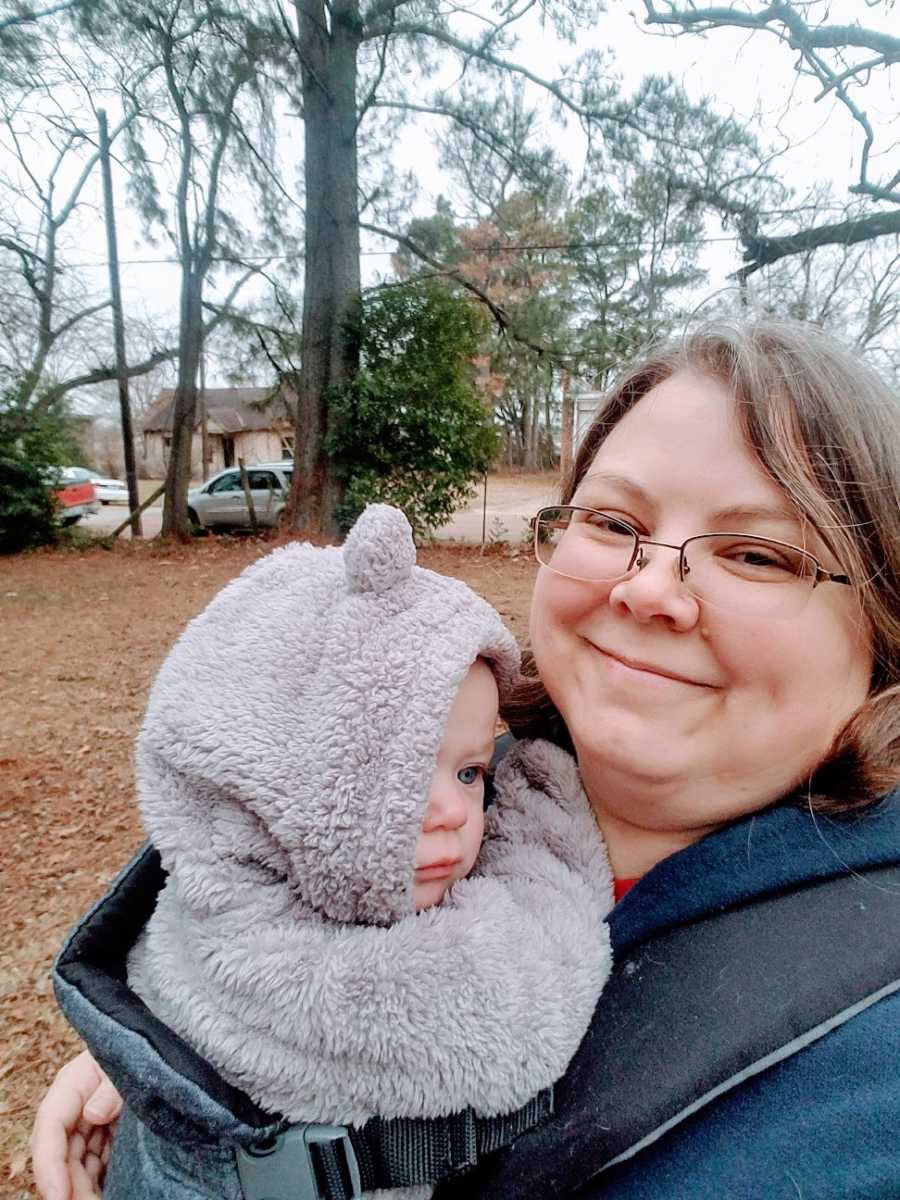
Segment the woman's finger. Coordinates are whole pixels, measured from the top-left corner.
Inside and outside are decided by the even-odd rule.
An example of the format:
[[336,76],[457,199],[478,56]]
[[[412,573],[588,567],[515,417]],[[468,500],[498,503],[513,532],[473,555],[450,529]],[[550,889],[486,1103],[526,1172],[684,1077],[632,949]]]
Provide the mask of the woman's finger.
[[101,1191],[101,1181],[104,1170],[104,1165],[98,1155],[91,1154],[85,1159],[84,1168],[87,1175],[96,1191]]
[[72,1200],[73,1195],[68,1168],[69,1135],[75,1131],[82,1116],[85,1104],[105,1078],[89,1053],[85,1051],[63,1067],[57,1074],[36,1113],[31,1140],[32,1158],[36,1187],[43,1200]]
[[115,1087],[103,1073],[99,1072],[101,1079],[96,1089],[87,1101],[84,1107],[84,1115],[96,1125],[108,1124],[117,1118],[121,1111],[123,1103],[121,1096]]
[[92,1179],[81,1162],[73,1159],[69,1164],[69,1168],[71,1180],[71,1190],[72,1200],[101,1200],[101,1194],[96,1181]]
[[101,1153],[102,1147],[108,1136],[107,1128],[104,1126],[94,1126],[86,1142],[86,1153],[97,1156]]

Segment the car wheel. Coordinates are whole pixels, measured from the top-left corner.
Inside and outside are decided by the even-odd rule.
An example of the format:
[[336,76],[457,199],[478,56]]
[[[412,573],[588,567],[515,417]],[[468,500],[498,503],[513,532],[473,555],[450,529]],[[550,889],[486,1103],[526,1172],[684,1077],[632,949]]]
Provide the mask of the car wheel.
[[71,516],[64,516],[61,521],[62,527],[70,527],[78,523],[81,518],[81,515]]
[[204,536],[208,531],[200,522],[195,511],[189,507],[188,512],[192,536]]

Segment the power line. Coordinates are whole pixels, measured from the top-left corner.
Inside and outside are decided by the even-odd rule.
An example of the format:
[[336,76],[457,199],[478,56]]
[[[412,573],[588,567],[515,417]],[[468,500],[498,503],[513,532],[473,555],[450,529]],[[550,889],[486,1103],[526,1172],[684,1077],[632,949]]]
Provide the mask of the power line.
[[[469,253],[486,254],[532,251],[566,251],[582,249],[630,249],[661,248],[654,241],[631,242],[586,241],[584,242],[564,243],[510,244],[469,247]],[[680,240],[666,242],[663,248],[668,248],[739,242],[738,235]],[[272,255],[245,255],[240,259],[240,263],[259,262],[293,261],[304,258],[300,251],[288,254]],[[159,258],[121,259],[120,266],[145,265],[179,265],[180,261],[177,257],[163,257]],[[93,262],[69,263],[65,269],[106,269],[107,265],[105,259]],[[396,250],[365,250],[360,252],[360,257],[392,256]],[[212,262],[235,264],[235,260],[225,257],[213,257]]]

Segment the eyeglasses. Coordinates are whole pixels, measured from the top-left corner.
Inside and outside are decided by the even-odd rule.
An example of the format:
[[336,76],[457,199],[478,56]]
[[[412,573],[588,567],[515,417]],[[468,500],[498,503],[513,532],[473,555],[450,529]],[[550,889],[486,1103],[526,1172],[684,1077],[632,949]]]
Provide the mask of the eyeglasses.
[[713,532],[690,537],[679,546],[645,538],[620,518],[589,508],[570,505],[542,508],[532,520],[536,561],[561,576],[587,582],[615,582],[646,565],[645,546],[660,546],[678,551],[678,576],[688,591],[701,601],[737,612],[778,618],[794,616],[802,611],[814,588],[822,581],[850,585],[848,575],[826,571],[814,556],[796,546],[773,539],[737,532]]

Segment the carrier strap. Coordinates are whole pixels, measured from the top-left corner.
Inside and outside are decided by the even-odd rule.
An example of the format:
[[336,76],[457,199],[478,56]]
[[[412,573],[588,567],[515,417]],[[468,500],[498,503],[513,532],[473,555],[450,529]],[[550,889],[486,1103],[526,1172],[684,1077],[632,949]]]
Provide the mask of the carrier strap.
[[714,914],[652,936],[620,957],[601,997],[592,1024],[564,1078],[555,1085],[555,1114],[544,1124],[461,1179],[440,1185],[435,1200],[531,1200],[535,1197],[575,1195],[597,1175],[642,1151],[696,1112],[764,1070],[792,1056],[900,989],[900,865],[842,875]]
[[549,1117],[553,1110],[553,1090],[548,1088],[515,1112],[491,1118],[476,1116],[471,1110],[434,1119],[397,1118],[392,1120],[374,1118],[361,1127],[330,1126],[307,1124],[288,1127],[276,1136],[235,1152],[244,1200],[353,1200],[363,1192],[435,1183],[474,1168],[482,1156],[510,1145],[514,1139]]

